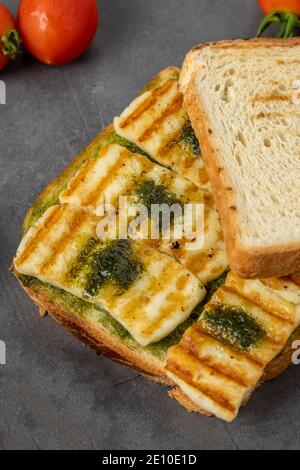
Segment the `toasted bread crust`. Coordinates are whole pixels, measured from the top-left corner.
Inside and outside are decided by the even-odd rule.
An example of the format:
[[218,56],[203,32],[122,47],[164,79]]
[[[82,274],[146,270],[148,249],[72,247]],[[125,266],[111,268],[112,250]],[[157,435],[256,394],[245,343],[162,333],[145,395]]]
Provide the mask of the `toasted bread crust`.
[[218,49],[237,48],[247,48],[272,47],[276,46],[285,47],[291,47],[300,43],[300,38],[295,37],[293,38],[284,39],[274,38],[248,38],[244,39],[228,40],[212,41],[208,43],[201,44],[194,46],[191,50],[191,52],[208,47],[212,47]]
[[[97,354],[102,355],[131,369],[140,373],[149,380],[169,386],[174,386],[172,382],[165,374],[164,368],[160,364],[150,360],[139,353],[131,349],[114,338],[104,330],[100,331],[88,325],[86,321],[82,322],[79,318],[63,307],[54,299],[39,290],[38,287],[27,287],[20,283],[22,287],[28,295],[38,307],[40,312],[49,314],[50,316],[84,344],[94,350]],[[177,386],[169,391],[169,396],[175,399],[189,411],[197,412],[201,414],[209,416],[205,411],[201,410],[185,395],[181,391]]]
[[71,311],[63,307],[53,298],[43,292],[39,291],[38,287],[28,287],[21,284],[24,290],[39,308],[40,311],[48,313],[51,317],[65,328],[74,336],[88,346],[95,350],[98,354],[103,355],[128,367],[144,375],[152,380],[168,385],[172,385],[170,381],[165,375],[163,366],[158,362],[152,361],[136,351],[123,344],[103,329],[96,329],[86,320],[82,321],[79,317],[74,315]]
[[[39,290],[38,286],[32,287],[25,286],[20,282],[21,286],[38,307],[42,314],[47,313],[74,336],[87,346],[93,349],[97,354],[102,355],[140,373],[146,378],[155,382],[160,383],[172,388],[168,392],[169,396],[177,401],[190,412],[196,412],[207,416],[211,416],[192,402],[178,387],[174,386],[172,382],[166,375],[163,365],[144,356],[140,353],[131,349],[127,346],[123,344],[103,329],[94,329],[87,321],[83,321],[77,316],[57,302],[51,295]],[[263,381],[272,380],[285,371],[291,364],[291,358],[294,351],[292,348],[292,341],[300,339],[300,328],[287,346],[266,368],[263,377]]]
[[200,96],[197,90],[197,75],[195,71],[190,74],[191,65],[193,60],[193,54],[206,47],[211,47],[221,49],[232,47],[238,48],[271,47],[278,45],[286,47],[292,47],[300,44],[300,38],[285,40],[265,38],[261,39],[229,41],[221,41],[197,46],[193,48],[186,58],[183,67],[181,77],[182,90],[184,94],[184,106],[189,115],[193,127],[200,142],[206,167],[220,214],[231,269],[239,276],[246,279],[287,276],[299,270],[300,262],[300,243],[250,249],[244,247],[240,240],[238,219],[235,207],[235,198],[225,169],[220,162],[220,153],[217,148],[211,125],[207,116]]

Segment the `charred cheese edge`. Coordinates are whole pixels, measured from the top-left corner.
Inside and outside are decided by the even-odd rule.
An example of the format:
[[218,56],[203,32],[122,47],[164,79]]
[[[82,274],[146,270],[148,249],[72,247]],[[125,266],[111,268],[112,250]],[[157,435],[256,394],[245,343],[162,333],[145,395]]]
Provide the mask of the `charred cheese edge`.
[[[242,280],[232,273],[229,273],[225,286],[219,289],[206,306],[198,322],[192,325],[184,334],[179,344],[169,349],[166,368],[167,374],[198,407],[217,417],[229,422],[236,418],[241,405],[245,403],[261,379],[265,368],[284,348],[290,336],[300,326],[300,305],[299,300],[300,288],[290,280],[273,280],[273,287],[267,286],[261,281],[252,281]],[[283,301],[282,294],[286,295],[286,283],[293,295]]]
[[187,114],[183,108],[183,97],[179,90],[178,78],[173,76],[169,78],[166,73],[166,78],[160,81],[155,88],[145,91],[142,95],[138,96],[120,116],[115,118],[114,123],[115,130],[118,135],[132,142],[148,154],[160,164],[172,169],[179,174],[189,179],[200,187],[210,187],[207,175],[201,155],[199,145],[192,128]]
[[[158,252],[140,241],[111,241],[118,244],[112,246],[96,238],[96,230],[99,219],[86,211],[66,205],[61,205],[50,208],[34,227],[30,229],[20,244],[14,263],[17,272],[33,277],[62,289],[107,311],[127,330],[137,342],[143,346],[159,341],[170,333],[181,323],[187,319],[195,307],[204,298],[206,290],[195,276],[171,258]],[[116,253],[122,256],[119,269],[115,257]],[[127,260],[125,249],[131,249]],[[108,263],[113,263],[110,273]],[[132,277],[132,282],[128,283],[127,279]]]
[[[136,188],[142,187],[149,183],[154,192],[156,187],[160,192],[162,188],[173,198],[181,204],[200,203],[204,205],[204,238],[202,248],[193,249],[187,248],[188,240],[183,238],[175,243],[166,241],[163,236],[159,239],[151,240],[150,231],[147,236],[151,245],[174,258],[198,277],[201,282],[205,284],[217,278],[228,269],[228,263],[222,231],[219,218],[211,193],[200,188],[190,181],[161,166],[154,163],[144,156],[133,153],[118,145],[111,145],[102,149],[99,154],[99,158],[85,163],[69,182],[67,187],[59,196],[60,202],[84,208],[96,213],[98,208],[104,203],[113,205],[117,210],[120,197],[125,196],[134,203],[144,203],[136,193]],[[147,199],[156,205],[157,201],[155,194],[150,193]]]

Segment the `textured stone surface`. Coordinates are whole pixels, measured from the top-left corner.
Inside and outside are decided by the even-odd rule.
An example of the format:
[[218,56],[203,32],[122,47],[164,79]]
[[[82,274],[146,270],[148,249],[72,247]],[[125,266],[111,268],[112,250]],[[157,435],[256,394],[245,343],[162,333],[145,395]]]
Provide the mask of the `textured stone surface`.
[[[228,425],[215,419],[189,414],[175,402],[168,398],[164,387],[150,383],[118,365],[97,356],[83,346],[50,319],[40,320],[35,307],[22,291],[8,270],[19,239],[20,225],[26,209],[50,179],[56,176],[77,152],[81,150],[104,125],[123,108],[154,73],[171,64],[180,65],[186,51],[197,42],[225,38],[254,36],[261,13],[253,0],[110,0],[100,3],[102,24],[93,47],[83,58],[66,67],[50,68],[26,57],[0,75],[7,85],[7,105],[0,105],[0,156],[1,162],[0,185],[0,338],[7,344],[7,366],[0,366],[0,448],[99,449],[266,449],[299,448],[300,416],[299,388],[300,382],[299,372],[295,366],[276,380],[258,389],[235,423]],[[14,9],[18,1],[6,0],[6,4]]]

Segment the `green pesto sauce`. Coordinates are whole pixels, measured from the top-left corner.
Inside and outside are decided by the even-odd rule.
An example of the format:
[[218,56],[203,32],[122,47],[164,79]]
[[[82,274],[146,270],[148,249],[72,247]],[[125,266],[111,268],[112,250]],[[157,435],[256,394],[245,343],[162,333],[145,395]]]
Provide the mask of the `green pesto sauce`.
[[150,345],[144,348],[137,343],[132,337],[129,332],[106,311],[98,308],[87,300],[83,300],[63,290],[46,283],[40,281],[36,278],[23,275],[16,273],[17,277],[25,287],[36,287],[52,297],[61,305],[82,318],[88,318],[97,322],[105,329],[129,346],[137,350],[142,350],[160,360],[164,361],[168,350],[172,346],[178,344],[187,328],[197,321],[203,312],[205,305],[210,299],[208,295],[212,295],[220,286],[224,284],[227,274],[222,276],[215,281],[213,281],[207,285],[207,296],[195,309],[187,320],[176,328],[170,335],[158,342]]
[[87,274],[84,283],[84,289],[89,296],[95,296],[101,288],[108,283],[123,291],[128,289],[133,282],[140,276],[142,269],[142,263],[134,254],[131,241],[127,240],[114,240],[107,243],[104,248],[101,242],[100,247],[87,256]]
[[[163,221],[164,215],[168,215],[168,211],[173,205],[178,204],[182,207],[182,204],[175,194],[163,185],[157,184],[151,179],[147,179],[138,183],[135,189],[135,193],[138,199],[139,203],[144,205],[147,209],[149,217],[153,215],[152,210],[152,205],[157,205],[162,206],[159,213],[158,228],[160,234],[163,226]],[[174,219],[174,212],[172,211],[169,216],[171,223]]]
[[73,311],[73,313],[80,315],[82,317],[86,317],[88,312],[92,308],[91,304],[57,287],[55,287],[47,283],[40,281],[36,278],[24,275],[17,273],[17,277],[24,287],[29,287],[36,288],[50,294],[64,306],[66,306]]
[[133,339],[128,331],[107,312],[91,303],[86,300],[81,299],[59,288],[40,281],[36,278],[23,275],[17,274],[18,278],[25,287],[38,287],[39,290],[42,290],[51,295],[58,303],[72,311],[76,315],[78,315],[82,318],[93,318],[112,334],[120,338],[125,341],[135,345],[136,348],[141,347]]
[[243,350],[249,349],[251,347],[257,347],[258,342],[262,340],[267,334],[260,324],[245,311],[241,308],[225,305],[215,304],[212,309],[206,310],[203,314],[201,320],[210,329],[214,336],[233,347]]
[[91,238],[85,243],[78,256],[74,264],[72,265],[67,277],[69,281],[72,281],[78,277],[81,272],[85,270],[88,264],[89,256],[91,260],[92,251],[100,244],[100,242],[99,238]]
[[135,144],[124,138],[119,136],[120,135],[115,134],[114,139],[114,143],[122,146],[126,148],[133,153],[137,153],[141,155],[143,155],[149,157],[148,154]]
[[153,204],[160,205],[166,204],[170,207],[175,204],[183,205],[182,204],[175,194],[163,185],[157,184],[151,179],[147,179],[138,183],[135,188],[135,192],[137,196],[140,203],[147,207],[149,214],[151,213],[151,207]]
[[182,131],[180,141],[192,147],[193,152],[197,155],[201,155],[201,151],[200,147],[199,142],[191,125],[190,121],[188,121]]

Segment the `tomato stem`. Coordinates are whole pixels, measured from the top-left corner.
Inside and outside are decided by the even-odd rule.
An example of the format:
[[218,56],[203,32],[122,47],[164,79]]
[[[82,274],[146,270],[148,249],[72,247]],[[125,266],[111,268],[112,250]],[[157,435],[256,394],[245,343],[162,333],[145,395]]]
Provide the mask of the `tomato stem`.
[[2,45],[2,53],[10,59],[15,59],[18,53],[20,53],[20,47],[22,42],[18,32],[16,29],[11,29],[9,32],[1,37]]
[[261,37],[265,30],[270,26],[274,24],[280,24],[281,27],[278,33],[277,37],[282,38],[286,38],[293,37],[296,28],[300,26],[300,19],[294,14],[290,12],[278,11],[274,11],[265,16],[260,25],[257,33],[257,37]]

